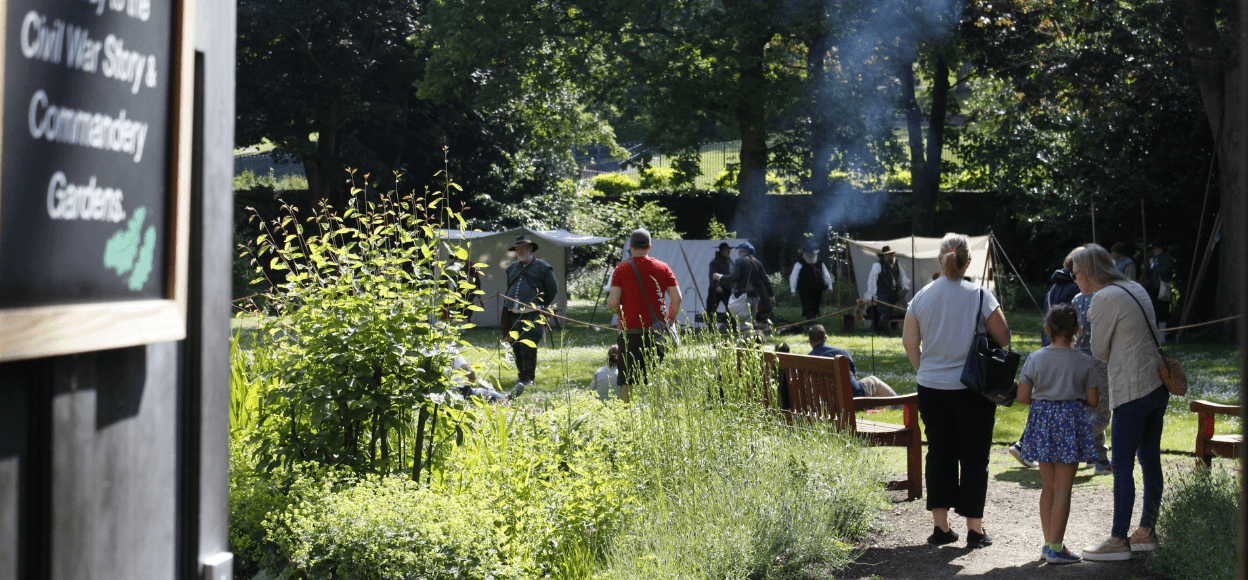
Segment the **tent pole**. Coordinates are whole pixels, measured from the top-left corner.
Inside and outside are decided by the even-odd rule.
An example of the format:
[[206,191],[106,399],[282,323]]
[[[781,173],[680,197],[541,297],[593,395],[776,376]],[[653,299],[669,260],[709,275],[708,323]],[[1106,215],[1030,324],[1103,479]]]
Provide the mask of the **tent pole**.
[[[593,324],[594,317],[601,299],[606,299],[604,294],[601,290],[595,303],[589,320],[587,321]],[[604,276],[600,278],[601,281],[607,278],[609,271],[613,264],[609,263],[606,267],[604,274]],[[600,288],[602,289],[602,285]]]
[[[1223,222],[1224,214],[1220,213],[1207,243],[1202,261],[1199,265],[1199,270],[1195,279],[1194,283],[1191,287],[1186,302],[1182,307],[1182,314],[1180,324],[1184,327],[1188,322],[1192,307],[1197,297],[1197,292],[1205,276],[1207,264],[1211,257],[1216,244],[1212,241],[1216,239]],[[1184,328],[1176,333],[1176,342],[1180,343],[1180,338],[1184,332]]]
[[[695,277],[686,254],[685,248],[686,247],[680,244],[680,249],[683,255],[686,266],[693,282],[693,286],[695,289],[698,302],[699,300],[699,288],[698,283]],[[680,312],[682,309],[682,305],[680,302],[679,306]],[[710,279],[710,285],[712,282]]]

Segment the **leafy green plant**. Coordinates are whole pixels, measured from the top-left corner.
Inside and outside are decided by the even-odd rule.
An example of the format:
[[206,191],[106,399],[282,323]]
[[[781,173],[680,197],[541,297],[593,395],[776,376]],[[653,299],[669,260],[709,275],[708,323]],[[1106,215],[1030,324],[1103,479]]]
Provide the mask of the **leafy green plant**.
[[623,194],[641,188],[640,182],[636,180],[632,177],[621,173],[606,173],[594,176],[591,180],[591,187],[602,194],[614,196]]
[[634,501],[629,476],[620,451],[632,445],[630,434],[622,429],[627,411],[620,403],[605,405],[582,393],[561,406],[538,414],[497,407],[481,407],[477,412],[476,430],[469,436],[469,443],[457,450],[438,489],[452,494],[485,498],[495,512],[502,514],[504,532],[513,544],[523,546],[547,573],[560,577],[578,577],[602,556],[612,534],[618,530]]
[[608,276],[612,273],[605,264],[597,263],[586,267],[576,267],[567,271],[567,291],[570,299],[591,300],[600,300],[603,296],[603,289]]
[[669,167],[650,167],[641,171],[640,187],[644,189],[653,189],[681,185],[680,181],[681,173]]
[[1219,465],[1211,469],[1190,469],[1169,474],[1157,523],[1157,530],[1160,543],[1152,561],[1153,567],[1178,580],[1225,580],[1235,577],[1235,556],[1240,548],[1237,517],[1242,490],[1240,474],[1233,470]]
[[[287,214],[269,227],[259,221],[261,233],[245,252],[274,289],[262,295],[253,314],[260,316],[260,331],[269,338],[273,367],[256,375],[264,383],[257,430],[251,435],[261,470],[308,461],[347,466],[357,473],[408,472],[418,480],[423,467],[430,475],[446,440],[462,441],[465,413],[449,405],[451,381],[446,372],[466,321],[448,316],[463,309],[475,288],[461,276],[468,249],[441,239],[436,230],[439,218],[463,226],[463,218],[447,206],[443,194],[419,199],[387,192],[374,201],[360,198],[362,190],[356,188],[351,208],[335,209],[325,205],[303,224],[292,206],[286,206]],[[450,255],[460,261],[443,268],[442,255]]]
[[308,181],[304,176],[292,173],[276,178],[274,167],[269,169],[266,175],[258,176],[251,170],[246,170],[233,178],[233,189],[237,191],[263,187],[275,190],[303,190],[308,188]]
[[724,224],[715,217],[710,218],[708,229],[708,239],[714,240],[731,239],[736,237],[736,233],[727,230]]
[[500,516],[472,496],[445,495],[400,477],[386,477],[358,480],[342,487],[327,479],[300,478],[289,491],[293,502],[284,510],[268,516],[269,538],[287,559],[275,562],[273,571],[281,577],[380,580],[424,578],[460,580],[489,578],[522,579],[539,577],[531,556],[509,541],[500,525]]

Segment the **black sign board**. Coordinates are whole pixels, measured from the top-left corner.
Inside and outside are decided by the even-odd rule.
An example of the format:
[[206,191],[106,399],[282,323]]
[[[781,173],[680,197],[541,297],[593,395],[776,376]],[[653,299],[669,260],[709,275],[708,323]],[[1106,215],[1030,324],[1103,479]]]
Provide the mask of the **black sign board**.
[[9,0],[4,7],[3,98],[0,173],[0,360],[128,345],[183,337],[183,268],[186,250],[186,212],[188,145],[186,119],[190,101],[187,93],[191,31],[183,3],[173,0]]

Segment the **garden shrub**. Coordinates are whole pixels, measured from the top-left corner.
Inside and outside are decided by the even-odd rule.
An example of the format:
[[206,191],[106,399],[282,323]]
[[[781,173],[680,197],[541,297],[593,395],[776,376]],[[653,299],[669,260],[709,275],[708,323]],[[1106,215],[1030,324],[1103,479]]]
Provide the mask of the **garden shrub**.
[[634,500],[623,454],[633,444],[631,434],[624,430],[626,407],[620,403],[603,404],[584,392],[575,394],[566,405],[538,414],[495,407],[482,407],[478,412],[477,430],[452,458],[435,488],[457,495],[483,498],[494,512],[501,514],[504,532],[511,542],[532,555],[544,572],[560,578],[565,568],[573,568],[576,560],[602,557],[613,532],[619,529]]
[[255,471],[247,452],[245,443],[238,437],[233,437],[230,442],[229,469],[229,508],[228,512],[229,534],[229,549],[234,555],[234,578],[251,578],[264,567],[275,565],[276,545],[268,539],[266,520],[269,514],[282,512],[291,502],[278,483],[281,477],[275,477]]
[[309,186],[308,181],[305,176],[294,173],[290,173],[277,178],[275,174],[275,168],[271,167],[266,175],[257,176],[252,170],[244,170],[241,174],[234,176],[233,185],[234,190],[245,190],[257,187],[263,187],[274,190],[306,190]]
[[598,196],[588,182],[563,182],[558,188],[545,194],[532,196],[514,204],[496,200],[485,194],[478,196],[478,203],[492,209],[501,218],[487,225],[492,229],[523,227],[543,230],[550,229],[565,229],[578,234],[617,238],[610,242],[573,248],[574,263],[578,265],[611,259],[619,261],[621,257],[621,243],[630,231],[638,227],[646,227],[657,239],[677,239],[681,236],[676,232],[674,215],[659,204],[624,195],[618,196]]
[[640,180],[639,189],[655,189],[681,185],[685,183],[685,178],[682,173],[669,167],[650,167],[640,172]]
[[[431,472],[446,439],[462,440],[462,414],[447,403],[452,385],[446,371],[465,324],[461,319],[444,320],[448,312],[461,312],[475,288],[461,276],[468,253],[466,248],[434,236],[439,218],[462,225],[462,217],[442,205],[443,198],[418,200],[390,193],[374,201],[353,198],[349,209],[324,206],[303,224],[293,208],[271,228],[260,222],[261,233],[246,253],[273,290],[260,296],[254,312],[276,358],[273,372],[258,378],[268,386],[262,394],[258,428],[251,433],[260,470],[307,461],[348,466],[359,474],[409,472],[417,480],[422,466]],[[459,260],[448,267],[441,261],[445,254]]]
[[591,187],[595,190],[605,195],[610,195],[614,196],[623,194],[641,188],[640,182],[628,175],[617,173],[607,173],[598,175],[591,179]]
[[502,515],[480,503],[474,495],[444,495],[398,476],[364,478],[340,489],[329,480],[299,479],[289,492],[293,499],[287,508],[268,517],[269,536],[286,559],[271,570],[283,577],[316,578],[353,578],[362,580],[461,579],[530,579],[538,577],[531,556],[509,540],[502,529]]
[[705,239],[708,233],[710,220],[716,219],[723,224],[732,223],[738,206],[738,193],[730,190],[706,189],[688,186],[653,189],[643,189],[633,192],[633,198],[639,203],[644,204],[653,203],[667,211],[675,218],[674,229],[685,239]]
[[1159,544],[1152,560],[1152,566],[1171,578],[1179,580],[1227,580],[1235,577],[1235,559],[1239,545],[1237,513],[1242,490],[1240,474],[1232,469],[1219,465],[1209,470],[1194,469],[1174,472],[1168,475],[1157,525]]
[[611,271],[604,263],[597,262],[585,267],[580,266],[567,270],[567,290],[569,299],[590,300],[600,300],[604,297],[603,288]]

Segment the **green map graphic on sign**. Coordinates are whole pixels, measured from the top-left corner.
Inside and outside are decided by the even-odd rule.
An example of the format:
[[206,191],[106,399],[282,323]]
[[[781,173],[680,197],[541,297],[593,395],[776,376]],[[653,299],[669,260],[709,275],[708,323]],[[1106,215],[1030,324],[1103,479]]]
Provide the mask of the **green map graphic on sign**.
[[126,229],[118,231],[107,240],[104,256],[104,267],[114,269],[119,276],[129,273],[128,288],[134,292],[142,289],[153,269],[154,251],[156,244],[156,227],[151,225],[141,234],[147,212],[146,208],[142,206],[135,209]]

